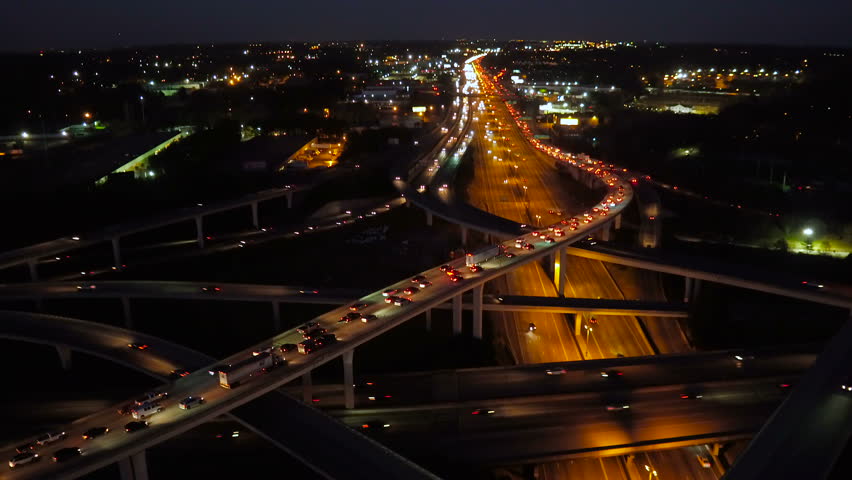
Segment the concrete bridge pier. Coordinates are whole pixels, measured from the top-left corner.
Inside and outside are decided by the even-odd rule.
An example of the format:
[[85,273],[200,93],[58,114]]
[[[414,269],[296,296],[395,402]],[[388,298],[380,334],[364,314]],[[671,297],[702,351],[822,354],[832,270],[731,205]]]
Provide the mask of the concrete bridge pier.
[[683,301],[684,303],[688,303],[692,297],[692,293],[693,279],[689,277],[684,277],[685,283],[685,287]]
[[37,282],[39,279],[37,265],[37,259],[31,259],[27,261],[31,282]]
[[432,309],[428,309],[425,313],[425,325],[426,331],[431,331],[432,317]]
[[564,294],[567,281],[567,256],[566,249],[563,248],[554,254],[553,267],[553,281],[558,297],[564,297]]
[[133,323],[131,314],[131,310],[130,299],[126,296],[122,296],[121,299],[122,306],[124,319],[125,328],[129,329],[133,329]]
[[280,309],[280,302],[274,301],[272,303],[272,312],[273,326],[275,333],[279,333],[282,328],[281,324]]
[[112,248],[114,260],[114,266],[115,270],[122,270],[122,264],[120,248],[120,237],[116,236],[111,239]]
[[252,224],[255,229],[259,229],[259,206],[258,201],[255,201],[250,204],[251,208],[252,218]]
[[613,224],[615,230],[620,230],[622,226],[622,214],[619,214],[615,216],[615,218]]
[[354,384],[354,373],[353,368],[354,348],[344,352],[343,357],[344,380],[343,380],[345,409],[351,409],[355,407]]
[[583,314],[581,313],[577,313],[576,315],[575,313],[574,324],[574,332],[575,336],[577,336],[581,335],[582,331],[583,319]]
[[199,247],[203,249],[205,246],[205,238],[203,228],[203,216],[196,216],[195,220],[197,235],[197,243]]
[[56,349],[59,356],[60,363],[63,370],[69,371],[71,368],[72,353],[70,348],[66,345],[56,345]]
[[462,246],[466,246],[467,244],[468,231],[467,227],[462,226],[460,227],[461,233],[461,242]]
[[310,405],[312,402],[312,378],[311,373],[309,370],[307,373],[303,374],[301,378],[302,384],[302,392],[303,402]]
[[453,335],[459,335],[462,331],[462,295],[461,293],[452,298],[452,331]]
[[120,476],[121,480],[149,480],[145,450],[142,451],[122,459],[118,462],[119,464]]
[[289,191],[286,195],[287,208],[290,209],[292,208],[293,204],[293,192],[291,191]]
[[483,335],[483,306],[482,308],[483,300],[483,285],[480,285],[472,289],[473,299],[473,317],[472,334],[475,339],[482,339]]
[[431,227],[433,224],[433,215],[431,212],[427,211],[426,212],[426,224]]

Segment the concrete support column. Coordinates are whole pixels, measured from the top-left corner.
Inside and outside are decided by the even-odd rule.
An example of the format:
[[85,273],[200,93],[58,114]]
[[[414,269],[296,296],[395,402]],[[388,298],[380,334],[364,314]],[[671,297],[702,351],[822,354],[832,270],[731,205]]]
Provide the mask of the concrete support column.
[[483,301],[483,285],[474,287],[472,291],[473,297],[473,317],[472,334],[475,339],[482,339],[483,335],[483,309],[482,305]]
[[197,234],[197,243],[199,247],[203,249],[205,246],[205,238],[203,228],[203,217],[198,215],[195,219]]
[[721,443],[716,442],[711,445],[711,452],[712,456],[717,457],[719,456],[720,451],[722,447]]
[[452,331],[454,335],[460,334],[462,330],[462,293],[453,297],[452,304]]
[[599,230],[600,238],[601,240],[606,242],[610,241],[610,234],[611,224],[606,224]]
[[59,358],[62,369],[67,371],[71,369],[71,365],[72,355],[71,349],[66,345],[57,345],[56,348]]
[[563,248],[559,250],[554,263],[554,284],[556,288],[557,295],[560,297],[564,297],[567,280],[567,274],[568,262],[566,250],[567,249]]
[[37,266],[37,259],[32,259],[27,261],[30,277],[31,281],[36,282],[39,280]]
[[287,208],[290,209],[292,208],[293,202],[293,192],[291,191],[286,194]]
[[114,266],[116,270],[122,270],[122,264],[120,248],[120,237],[116,236],[117,237],[113,237],[111,241],[114,260]]
[[272,301],[272,311],[273,327],[276,334],[280,332],[282,327],[281,328],[280,307],[280,303],[276,301]]
[[460,227],[461,231],[461,243],[464,247],[467,243],[468,230],[466,227],[462,226]]
[[130,457],[126,457],[121,459],[118,463],[120,472],[120,476],[121,480],[134,480],[134,477],[132,463]]
[[[144,450],[128,457],[119,463],[121,472],[122,480],[128,479],[137,480],[149,480],[146,458],[146,452]],[[132,477],[126,477],[124,473],[129,469],[132,473]],[[130,468],[125,467],[122,465],[125,461]]]
[[692,278],[688,277],[684,277],[685,279],[685,284],[684,297],[683,299],[684,303],[688,303],[690,300],[692,296]]
[[432,317],[432,309],[428,309],[425,313],[425,326],[427,331],[431,331]]
[[125,324],[125,328],[129,329],[133,329],[133,323],[131,314],[131,310],[130,301],[129,297],[123,296],[121,298]]
[[575,336],[579,336],[582,332],[583,314],[579,313],[577,313],[576,315],[575,313],[574,328],[574,332]]
[[252,221],[252,225],[256,228],[254,229],[259,229],[259,206],[257,201],[255,201],[250,204],[251,205]]
[[302,375],[302,386],[303,402],[307,404],[312,404],[312,377],[310,371]]
[[427,211],[426,212],[426,224],[431,227],[433,224],[433,215],[431,212]]
[[615,218],[614,223],[614,227],[616,230],[620,230],[622,225],[622,214],[618,214]]
[[354,388],[354,377],[353,366],[354,348],[343,353],[344,385],[344,393],[345,409],[353,409],[355,405]]
[[694,301],[697,297],[700,291],[702,284],[702,280],[695,278],[697,279],[693,279],[693,283],[692,287],[691,298]]

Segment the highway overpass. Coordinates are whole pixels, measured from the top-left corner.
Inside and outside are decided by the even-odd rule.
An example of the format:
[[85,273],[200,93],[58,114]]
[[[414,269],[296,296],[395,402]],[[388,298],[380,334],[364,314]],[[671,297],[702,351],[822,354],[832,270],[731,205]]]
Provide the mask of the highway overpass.
[[[534,249],[517,249],[513,257],[502,256],[484,262],[482,271],[475,273],[465,273],[462,282],[452,282],[447,275],[433,268],[421,274],[434,284],[416,295],[411,304],[402,306],[387,305],[380,290],[358,300],[369,305],[364,312],[376,315],[376,319],[368,323],[339,323],[338,319],[350,310],[344,306],[314,319],[338,337],[338,342],[309,355],[287,355],[288,364],[236,389],[228,390],[219,387],[206,371],[197,371],[175,382],[173,395],[177,397],[189,395],[204,396],[208,403],[199,408],[180,413],[167,410],[157,416],[157,428],[135,433],[133,439],[113,437],[107,442],[91,442],[82,458],[62,465],[50,465],[44,463],[21,474],[23,479],[28,475],[48,474],[58,478],[74,478],[107,464],[140,454],[144,449],[179,434],[260,397],[295,379],[309,374],[311,370],[338,357],[343,356],[346,406],[354,405],[354,391],[348,386],[353,384],[353,366],[354,349],[359,345],[447,301],[453,300],[453,331],[461,332],[462,293],[473,289],[473,301],[476,306],[481,303],[483,284],[500,276],[513,269],[557,252],[565,246],[588,235],[588,231],[600,228],[602,224],[611,221],[612,217],[593,216],[593,221],[562,237],[558,237],[551,243],[527,234],[524,238]],[[235,363],[251,356],[251,352],[275,344],[300,342],[302,336],[293,330],[289,330],[224,359],[224,363]],[[619,202],[612,207],[611,215],[615,216],[630,202],[631,194],[628,186],[618,190]],[[616,178],[601,171],[600,176],[602,182],[609,184],[613,197],[620,183]],[[91,417],[100,421],[120,422],[113,410]],[[482,316],[474,314],[473,334],[479,338],[482,334]],[[406,279],[390,287],[408,286],[412,283]],[[88,424],[84,421],[67,428],[72,431]],[[457,260],[449,264],[455,268],[463,268],[463,263]],[[509,249],[514,249],[513,245],[505,245]]]
[[[395,478],[436,479],[433,475],[376,442],[358,433],[319,411],[280,392],[273,391],[253,402],[228,413],[230,417],[305,463],[321,477],[339,479]],[[29,313],[0,311],[0,338],[4,338],[56,346],[64,366],[70,368],[71,349],[111,361],[166,382],[170,371],[175,369],[198,370],[203,373],[216,359],[199,352],[150,335],[101,324],[63,317]],[[136,469],[136,480],[147,480],[147,468],[143,451],[129,453],[120,463],[121,470]],[[129,417],[112,414],[104,416],[103,412],[85,418],[84,423],[105,426],[120,433]],[[117,460],[101,458],[88,464],[87,471],[94,471]],[[31,468],[21,468],[15,471],[0,473],[0,478],[20,478],[17,474],[29,475]],[[150,350],[128,349],[128,343],[143,343],[151,345]],[[350,455],[327,455],[327,448],[349,451]],[[0,448],[10,459],[14,454],[14,444]],[[84,429],[80,425],[65,430],[72,437]],[[182,398],[169,388],[172,403]],[[51,478],[76,478],[86,472],[67,476],[56,476]],[[159,417],[155,417],[150,428],[155,431]],[[48,451],[65,446],[75,440],[69,440]],[[88,449],[84,447],[84,454],[88,457]],[[110,409],[113,413],[121,404]]]

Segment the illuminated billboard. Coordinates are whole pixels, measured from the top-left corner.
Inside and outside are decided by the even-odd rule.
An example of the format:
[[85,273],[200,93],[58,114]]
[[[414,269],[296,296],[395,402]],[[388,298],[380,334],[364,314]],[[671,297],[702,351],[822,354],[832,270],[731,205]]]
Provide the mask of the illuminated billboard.
[[412,112],[415,113],[422,113],[426,111],[426,107],[424,106],[413,106],[412,108]]
[[579,120],[576,118],[566,117],[564,118],[560,118],[559,123],[560,125],[569,126],[576,126],[579,124]]

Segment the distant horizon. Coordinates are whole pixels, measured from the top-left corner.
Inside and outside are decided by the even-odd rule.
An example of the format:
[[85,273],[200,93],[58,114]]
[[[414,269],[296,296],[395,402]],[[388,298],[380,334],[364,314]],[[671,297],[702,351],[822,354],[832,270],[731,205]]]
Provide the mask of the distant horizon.
[[662,43],[745,44],[852,47],[848,24],[852,14],[852,3],[835,0],[753,0],[742,2],[731,0],[699,5],[681,0],[573,2],[491,0],[488,4],[452,0],[433,0],[427,4],[386,0],[326,0],[322,2],[285,2],[266,0],[235,2],[231,0],[189,0],[177,3],[160,0],[122,3],[109,0],[91,0],[73,3],[56,0],[43,0],[8,4],[0,21],[0,50],[15,52],[27,52],[45,49],[107,49],[157,44],[209,44],[248,43],[252,39],[271,38],[302,39],[308,42],[347,39],[415,40],[469,38],[503,39],[522,38],[597,38],[619,40],[637,39]]
[[451,43],[464,41],[475,42],[496,42],[500,43],[515,42],[543,42],[566,41],[599,42],[627,42],[634,43],[640,46],[657,44],[671,46],[712,47],[745,47],[770,48],[815,49],[852,50],[852,45],[828,44],[798,44],[755,42],[729,42],[634,40],[563,38],[554,38],[550,39],[540,38],[523,39],[519,38],[508,39],[476,38],[461,37],[453,39],[323,39],[299,40],[295,39],[277,40],[232,40],[216,42],[181,41],[157,43],[141,43],[124,45],[102,46],[77,46],[43,47],[28,49],[5,49],[0,45],[0,54],[37,54],[41,52],[49,52],[72,53],[76,51],[110,51],[142,48],[185,47],[203,46],[210,47],[241,46],[252,44],[280,44],[289,43],[298,44],[321,43],[353,43],[362,42],[373,43],[384,42],[405,44],[406,43]]

